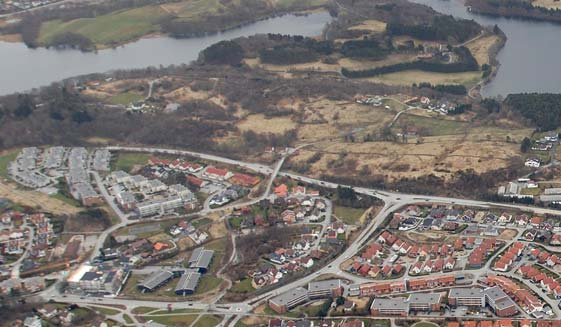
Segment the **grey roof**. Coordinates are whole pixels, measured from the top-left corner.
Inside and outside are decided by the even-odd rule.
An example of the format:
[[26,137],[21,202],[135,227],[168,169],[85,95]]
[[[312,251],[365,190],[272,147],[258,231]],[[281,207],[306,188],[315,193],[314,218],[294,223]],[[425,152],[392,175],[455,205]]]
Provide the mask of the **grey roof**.
[[148,289],[154,289],[166,281],[172,278],[173,278],[173,273],[169,271],[165,270],[161,270],[163,271],[156,272],[147,277],[144,281],[138,284],[139,287],[142,287]]
[[441,297],[442,297],[440,293],[414,293],[416,294],[411,294],[408,299],[407,302],[411,303],[432,304],[436,304],[441,302]]
[[544,190],[544,194],[547,195],[561,194],[561,188],[548,188]]
[[190,268],[199,268],[208,269],[208,265],[209,266],[215,251],[203,249],[205,247],[201,247],[194,250],[189,260],[189,264]]
[[542,195],[539,197],[542,202],[556,202],[561,201],[561,195]]
[[307,290],[302,287],[297,287],[297,288],[290,290],[275,297],[269,301],[273,303],[280,306],[286,305],[297,299],[304,297],[307,297],[308,293],[308,290]]
[[401,298],[394,299],[380,298],[376,298],[372,303],[371,308],[384,310],[385,309],[398,309],[407,311],[409,308],[409,303],[403,300],[405,299]]
[[308,285],[308,289],[310,292],[319,291],[330,291],[336,288],[342,287],[341,286],[341,280],[339,279],[330,279],[332,280],[327,280],[315,282],[310,282]]
[[175,291],[177,292],[184,291],[189,291],[194,292],[199,282],[201,275],[200,273],[194,270],[186,270],[184,274],[181,277],[176,287]]
[[451,288],[449,294],[448,298],[457,298],[476,297],[480,297],[480,298],[484,296],[482,289],[478,288]]
[[504,309],[515,305],[514,301],[498,286],[495,286],[484,290],[485,295],[489,303],[495,310],[499,309]]

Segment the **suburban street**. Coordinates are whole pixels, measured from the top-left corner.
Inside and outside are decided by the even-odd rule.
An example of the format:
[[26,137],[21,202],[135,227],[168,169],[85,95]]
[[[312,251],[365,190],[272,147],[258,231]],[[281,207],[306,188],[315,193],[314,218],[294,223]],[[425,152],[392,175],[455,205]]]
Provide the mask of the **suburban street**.
[[[531,211],[541,214],[560,214],[557,210],[512,204],[496,203],[465,199],[397,193],[362,187],[353,187],[357,193],[377,197],[383,201],[384,205],[376,215],[342,254],[326,265],[312,274],[245,301],[237,303],[214,304],[221,298],[217,296],[212,304],[196,301],[185,301],[173,303],[174,309],[196,309],[206,312],[226,315],[223,324],[227,319],[235,316],[234,321],[243,316],[251,314],[252,310],[264,303],[270,298],[282,293],[300,286],[304,286],[319,276],[325,274],[337,275],[354,283],[372,282],[372,280],[347,273],[340,269],[340,265],[358,252],[363,245],[367,243],[386,217],[405,205],[425,202],[488,208],[492,206]],[[272,188],[273,182],[277,175],[291,178],[306,183],[328,188],[347,187],[352,186],[334,183],[303,176],[289,172],[281,171],[286,155],[272,167],[264,165],[239,161],[212,155],[188,151],[164,149],[121,147],[114,146],[106,148],[112,151],[128,151],[171,154],[180,156],[186,155],[243,167],[269,176],[266,191],[259,197],[243,203],[232,204],[224,207],[213,209],[205,209],[194,214],[200,216],[213,212],[256,203],[268,196]],[[163,302],[106,297],[98,298],[80,296],[68,294],[59,294],[56,288],[51,288],[40,294],[46,300],[54,300],[59,302],[83,304],[116,305],[123,305],[127,307],[125,313],[132,315],[131,308],[142,306],[163,309],[167,308],[169,302]],[[119,228],[132,224],[136,222],[119,210],[104,187],[100,176],[96,172],[90,171],[99,186],[103,196],[122,221],[105,231],[99,237],[93,256],[101,248],[106,237]],[[483,268],[469,271],[475,276],[474,280],[488,272],[492,257]],[[561,313],[553,302],[546,300],[553,308],[555,314],[561,317]],[[504,246],[508,247],[514,242],[515,238]],[[406,274],[402,278],[411,278]],[[235,258],[235,251],[230,259]]]

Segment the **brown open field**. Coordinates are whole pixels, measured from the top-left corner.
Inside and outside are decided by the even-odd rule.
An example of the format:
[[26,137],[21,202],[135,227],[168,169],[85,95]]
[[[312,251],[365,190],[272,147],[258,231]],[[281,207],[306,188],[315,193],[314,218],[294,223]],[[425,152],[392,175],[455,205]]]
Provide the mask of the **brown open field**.
[[3,34],[5,35],[0,35],[0,41],[17,43],[18,42],[22,42],[22,38],[20,34]]
[[359,60],[347,58],[343,58],[339,60],[339,64],[342,68],[346,68],[352,70],[363,70],[385,66],[392,65],[404,62],[409,62],[413,61],[417,59],[417,55],[413,54],[393,54],[382,60],[375,60],[377,61],[369,60]]
[[248,116],[237,125],[241,131],[246,131],[251,130],[257,133],[264,133],[281,134],[287,131],[294,129],[298,126],[290,117],[277,117],[268,119],[264,115],[260,114],[257,114]]
[[30,191],[20,190],[12,184],[6,184],[0,183],[0,197],[8,199],[16,203],[27,206],[41,208],[41,209],[54,214],[74,214],[82,210],[80,208],[76,207],[42,193],[35,191]]
[[412,70],[408,71],[386,74],[375,77],[362,79],[376,83],[383,83],[391,85],[411,85],[415,83],[428,82],[434,85],[443,84],[461,84],[470,87],[476,84],[480,80],[481,74],[480,72],[446,73],[440,73],[426,72],[418,70]]
[[477,61],[479,65],[489,64],[489,50],[495,43],[499,41],[498,37],[494,35],[484,37],[480,38],[466,45],[466,47],[470,50]]
[[[506,167],[510,162],[511,158],[518,156],[519,145],[515,143],[506,143],[502,137],[498,140],[470,140],[471,132],[464,133],[460,130],[456,131],[457,126],[449,129],[447,134],[429,137],[424,137],[421,144],[417,144],[413,138],[408,144],[388,142],[346,143],[336,140],[315,144],[313,148],[302,149],[292,160],[303,163],[317,151],[323,153],[322,158],[310,166],[310,173],[319,177],[322,173],[352,175],[357,175],[362,166],[367,166],[373,174],[382,174],[391,180],[406,177],[417,177],[430,174],[434,174],[438,176],[449,177],[455,172],[469,168],[477,172],[485,172],[491,169]],[[343,153],[347,154],[342,165],[336,165]]]
[[269,71],[276,72],[304,71],[311,71],[334,72],[338,72],[340,68],[339,65],[326,64],[319,61],[315,62],[298,64],[287,65],[283,65],[263,64],[259,59],[255,58],[256,59],[246,59],[244,60],[246,64],[253,68],[257,67],[265,69]]
[[518,235],[518,231],[513,229],[504,229],[498,237],[500,239],[506,240],[508,241],[513,239]]
[[535,7],[543,7],[549,9],[561,9],[561,2],[554,0],[533,0],[531,4]]
[[348,29],[353,30],[367,30],[372,32],[379,33],[384,32],[386,29],[386,23],[381,21],[375,20],[366,20],[361,23],[361,24],[353,26]]

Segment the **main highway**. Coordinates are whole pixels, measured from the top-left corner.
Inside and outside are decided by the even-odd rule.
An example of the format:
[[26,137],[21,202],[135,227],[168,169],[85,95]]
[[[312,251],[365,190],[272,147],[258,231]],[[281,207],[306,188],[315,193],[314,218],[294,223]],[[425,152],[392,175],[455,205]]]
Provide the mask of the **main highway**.
[[[424,202],[485,208],[496,207],[529,211],[539,214],[561,214],[558,210],[513,204],[497,203],[457,198],[419,195],[400,193],[362,187],[353,187],[356,193],[377,197],[383,201],[384,205],[376,215],[342,254],[314,273],[243,302],[235,303],[216,304],[193,301],[173,302],[173,309],[191,308],[224,315],[229,317],[249,315],[254,308],[260,305],[270,298],[297,287],[305,285],[320,275],[327,274],[337,275],[353,280],[353,276],[341,271],[339,267],[346,260],[356,254],[382,224],[387,216],[405,205]],[[181,156],[190,156],[212,161],[243,167],[270,176],[265,194],[251,202],[255,203],[270,193],[273,182],[276,176],[285,176],[305,183],[327,188],[352,187],[352,185],[334,183],[296,174],[280,170],[286,156],[272,167],[261,164],[245,162],[208,154],[171,149],[110,146],[107,150],[114,151],[147,152],[157,154],[171,154]],[[92,298],[60,293],[53,287],[39,294],[45,300],[53,300],[66,303],[120,305],[126,306],[129,313],[132,308],[141,306],[165,309],[169,302],[165,302],[109,297]],[[117,228],[133,223],[129,218],[109,203],[121,219],[121,223],[114,226],[101,236],[106,237]],[[92,173],[98,185],[103,185],[99,175]],[[107,200],[111,198],[101,186],[103,196]],[[485,271],[469,271],[472,273],[483,274]],[[102,237],[97,244],[103,244]],[[488,270],[488,264],[481,269]],[[199,215],[208,213],[199,211]]]

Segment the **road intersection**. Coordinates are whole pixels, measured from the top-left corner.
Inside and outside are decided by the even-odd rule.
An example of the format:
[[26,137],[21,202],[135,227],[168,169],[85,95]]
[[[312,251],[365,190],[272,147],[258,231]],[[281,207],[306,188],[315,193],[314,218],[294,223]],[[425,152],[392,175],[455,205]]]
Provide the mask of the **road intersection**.
[[[297,287],[305,285],[321,275],[327,274],[338,275],[342,278],[358,283],[372,281],[355,275],[348,274],[340,269],[341,264],[353,256],[366,244],[388,216],[405,205],[417,203],[435,203],[485,208],[496,207],[529,211],[539,214],[561,214],[558,210],[526,206],[517,204],[496,203],[458,198],[417,195],[393,192],[363,187],[352,187],[357,193],[371,196],[381,199],[384,203],[383,207],[354,240],[339,256],[314,273],[242,302],[218,304],[219,296],[211,304],[198,301],[173,302],[173,309],[195,309],[210,313],[220,314],[225,316],[223,323],[231,319],[231,327],[241,317],[252,314],[252,311],[272,297]],[[201,216],[213,212],[256,203],[268,196],[270,192],[274,181],[277,176],[289,177],[298,181],[326,188],[351,187],[353,186],[325,181],[304,176],[281,170],[284,161],[288,155],[284,157],[272,167],[261,164],[251,163],[195,152],[170,149],[148,148],[140,148],[113,146],[106,148],[111,151],[127,151],[169,154],[181,156],[185,155],[242,167],[270,176],[267,185],[266,191],[259,197],[242,204],[236,204],[216,209],[205,209],[193,215]],[[132,315],[132,307],[150,307],[167,310],[168,302],[151,301],[110,297],[95,298],[59,293],[57,288],[52,287],[39,294],[43,299],[67,303],[109,305],[122,305],[126,307],[125,313]],[[119,228],[132,224],[136,222],[119,210],[103,186],[100,176],[95,172],[91,171],[104,197],[121,221],[100,235],[94,256],[102,245],[106,237]],[[477,277],[485,274],[489,270],[492,259],[485,266],[478,270],[469,271]],[[561,313],[557,307],[553,311],[560,317]],[[511,245],[513,240],[505,246]]]

